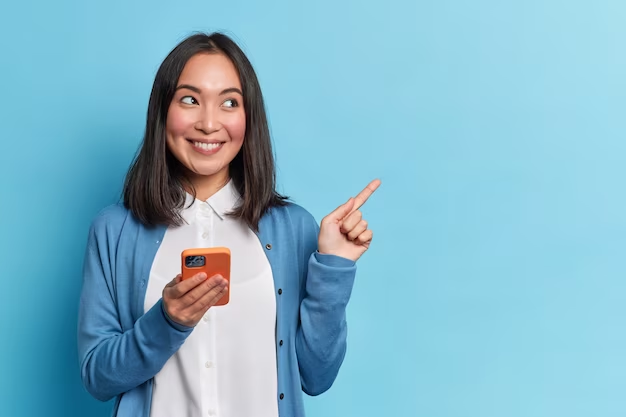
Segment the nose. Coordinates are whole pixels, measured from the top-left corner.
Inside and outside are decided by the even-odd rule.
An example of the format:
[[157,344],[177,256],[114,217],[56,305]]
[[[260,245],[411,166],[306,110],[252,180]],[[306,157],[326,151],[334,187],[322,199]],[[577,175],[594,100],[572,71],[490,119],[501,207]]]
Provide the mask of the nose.
[[207,108],[199,114],[199,118],[195,125],[195,129],[202,132],[207,135],[212,133],[221,129],[221,124],[218,117],[216,110],[211,108]]

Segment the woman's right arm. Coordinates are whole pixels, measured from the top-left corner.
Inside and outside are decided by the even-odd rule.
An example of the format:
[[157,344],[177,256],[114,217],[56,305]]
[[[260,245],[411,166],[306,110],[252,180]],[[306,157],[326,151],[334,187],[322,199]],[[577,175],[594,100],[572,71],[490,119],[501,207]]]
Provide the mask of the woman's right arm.
[[83,285],[80,300],[78,327],[78,347],[82,380],[89,393],[99,400],[107,401],[142,384],[155,376],[184,342],[197,322],[213,303],[220,299],[223,294],[223,281],[218,277],[207,280],[205,275],[181,282],[178,276],[163,290],[164,297],[134,323],[134,327],[126,331],[122,329],[116,301],[112,263],[109,250],[111,242],[107,238],[106,219],[100,218],[93,223],[89,233],[83,273]]

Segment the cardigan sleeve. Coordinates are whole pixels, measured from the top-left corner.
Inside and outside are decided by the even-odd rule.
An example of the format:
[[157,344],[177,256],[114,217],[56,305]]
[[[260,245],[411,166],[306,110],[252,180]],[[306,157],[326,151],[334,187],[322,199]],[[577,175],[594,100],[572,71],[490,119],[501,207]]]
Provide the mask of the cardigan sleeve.
[[354,261],[337,256],[320,254],[317,250],[317,241],[319,228],[312,216],[304,227],[302,252],[302,258],[305,262],[305,276],[304,295],[300,305],[300,321],[296,336],[296,349],[303,391],[307,394],[313,396],[321,394],[329,389],[334,382],[345,357],[347,346],[347,333],[346,310],[352,290],[356,272],[356,265]]
[[166,315],[160,301],[134,323],[133,328],[123,331],[118,299],[130,294],[117,294],[117,281],[128,277],[115,277],[115,249],[121,232],[112,225],[111,219],[101,215],[93,223],[89,232],[83,270],[83,284],[80,297],[78,323],[78,350],[82,380],[88,392],[98,400],[107,401],[142,384],[158,373],[170,356],[176,352],[193,329],[174,324]]

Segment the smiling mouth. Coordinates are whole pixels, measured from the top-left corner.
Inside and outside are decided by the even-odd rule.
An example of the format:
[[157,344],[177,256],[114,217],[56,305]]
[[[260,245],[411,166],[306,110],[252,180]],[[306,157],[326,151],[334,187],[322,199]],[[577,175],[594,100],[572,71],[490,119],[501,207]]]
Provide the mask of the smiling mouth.
[[225,142],[215,142],[209,143],[189,140],[190,143],[197,149],[201,151],[208,152],[212,152],[217,150],[222,147]]

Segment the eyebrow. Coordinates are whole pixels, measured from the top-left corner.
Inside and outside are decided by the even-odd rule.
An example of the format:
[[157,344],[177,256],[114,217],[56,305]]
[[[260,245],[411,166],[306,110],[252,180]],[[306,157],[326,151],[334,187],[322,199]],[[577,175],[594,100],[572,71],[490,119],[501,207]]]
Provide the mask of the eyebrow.
[[[181,89],[187,89],[192,91],[198,94],[200,94],[203,92],[199,88],[191,85],[185,84],[181,84],[176,88],[176,92],[177,91]],[[224,95],[230,93],[237,93],[242,96],[243,96],[243,94],[241,90],[235,87],[231,87],[223,90],[218,94],[220,95]]]

